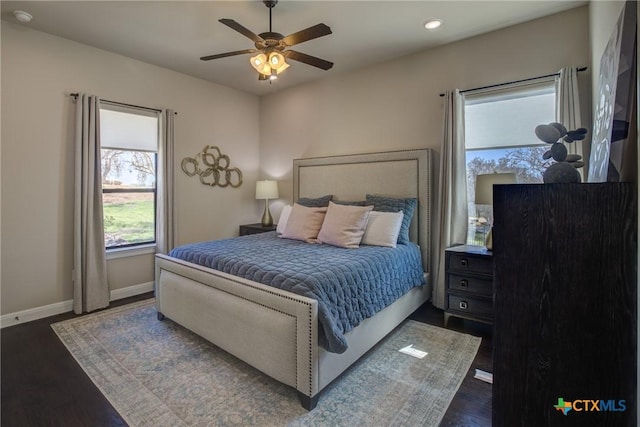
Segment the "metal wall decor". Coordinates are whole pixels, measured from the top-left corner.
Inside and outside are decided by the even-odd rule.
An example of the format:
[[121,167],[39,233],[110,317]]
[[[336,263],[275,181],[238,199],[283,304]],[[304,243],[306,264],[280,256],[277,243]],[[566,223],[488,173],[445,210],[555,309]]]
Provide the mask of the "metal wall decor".
[[[191,177],[198,175],[201,183],[205,185],[225,187],[229,186],[235,188],[239,187],[242,183],[242,172],[236,167],[230,168],[230,161],[229,156],[222,154],[218,146],[206,145],[203,150],[194,157],[185,157],[181,163],[181,167],[185,174]],[[201,168],[200,161],[204,164],[205,168]]]

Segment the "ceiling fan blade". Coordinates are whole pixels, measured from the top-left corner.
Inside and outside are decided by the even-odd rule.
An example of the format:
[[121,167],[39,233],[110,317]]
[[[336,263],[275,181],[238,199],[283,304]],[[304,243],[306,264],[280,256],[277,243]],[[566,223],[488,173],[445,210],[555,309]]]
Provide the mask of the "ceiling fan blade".
[[286,36],[282,41],[289,46],[291,46],[302,43],[309,40],[332,34],[330,27],[322,23],[316,25]]
[[328,61],[312,56],[297,51],[289,50],[284,52],[284,56],[290,59],[305,63],[312,66],[323,69],[324,70],[328,70],[332,68],[334,64],[332,62]]
[[199,58],[203,61],[206,61],[221,58],[238,55],[252,53],[257,52],[257,49],[246,49],[244,50],[234,51],[218,54],[206,56]]
[[243,26],[232,19],[223,18],[218,20],[225,25],[247,37],[255,42],[264,42],[264,39]]

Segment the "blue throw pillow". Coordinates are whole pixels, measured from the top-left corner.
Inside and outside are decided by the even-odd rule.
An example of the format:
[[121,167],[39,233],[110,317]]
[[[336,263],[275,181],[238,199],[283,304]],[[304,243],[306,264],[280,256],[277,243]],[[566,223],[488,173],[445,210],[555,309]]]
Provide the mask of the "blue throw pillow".
[[299,198],[297,202],[299,204],[306,207],[328,207],[329,203],[332,199],[333,195],[326,195],[321,197],[315,198]]
[[397,212],[402,211],[404,216],[398,237],[398,244],[406,244],[410,242],[409,231],[412,217],[418,202],[416,198],[396,198],[366,194],[366,201],[368,205],[373,205],[375,211],[390,212]]

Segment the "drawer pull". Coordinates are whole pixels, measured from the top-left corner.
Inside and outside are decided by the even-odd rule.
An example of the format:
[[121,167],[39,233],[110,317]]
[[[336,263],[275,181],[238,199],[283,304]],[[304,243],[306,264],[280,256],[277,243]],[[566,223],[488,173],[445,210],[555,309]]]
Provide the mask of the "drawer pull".
[[468,260],[466,259],[461,259],[460,262],[460,266],[462,267],[466,267],[464,268],[468,267]]
[[468,308],[468,305],[466,301],[460,301],[459,304],[459,308],[465,310]]
[[463,279],[459,281],[459,285],[464,288],[468,287],[469,283],[468,285],[468,281],[469,280]]

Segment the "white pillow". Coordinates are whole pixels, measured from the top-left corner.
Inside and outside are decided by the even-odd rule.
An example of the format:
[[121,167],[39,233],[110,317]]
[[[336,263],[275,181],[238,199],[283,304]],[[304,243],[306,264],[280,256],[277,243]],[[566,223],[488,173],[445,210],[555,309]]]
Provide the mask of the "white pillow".
[[315,242],[324,220],[327,209],[326,207],[319,208],[313,207],[307,207],[294,203],[289,216],[285,229],[280,237],[311,242]]
[[403,219],[403,212],[390,212],[372,211],[369,216],[369,220],[362,239],[361,243],[368,245],[382,246],[395,248],[396,246]]
[[285,228],[292,209],[292,205],[288,205],[284,206],[280,214],[280,216],[277,224],[276,229],[277,234],[281,234],[284,233]]
[[318,242],[325,243],[335,246],[346,248],[358,248],[361,241],[373,206],[360,206],[340,205],[330,201],[325,218],[318,236]]

